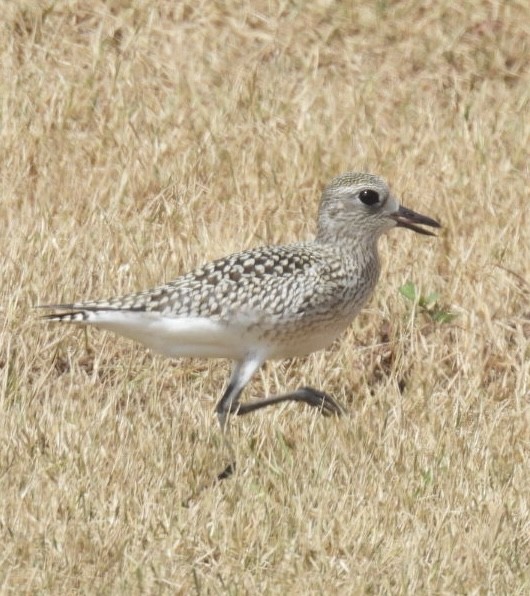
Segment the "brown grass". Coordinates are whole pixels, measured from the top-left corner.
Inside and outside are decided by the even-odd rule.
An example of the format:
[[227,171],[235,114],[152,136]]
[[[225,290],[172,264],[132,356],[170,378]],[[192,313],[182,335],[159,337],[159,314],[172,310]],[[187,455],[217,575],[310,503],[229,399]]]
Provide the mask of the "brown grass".
[[[398,594],[522,594],[530,592],[530,393],[529,99],[530,13],[527,0],[422,3],[414,0],[366,3],[128,1],[5,2],[0,30],[1,301],[0,308],[0,583],[3,593]],[[241,467],[234,478],[197,495],[186,508],[181,503],[226,464],[213,411],[229,369],[227,362],[165,361],[111,334],[40,325],[31,305],[111,295],[148,287],[216,256],[253,245],[311,236],[321,187],[333,176],[348,169],[366,169],[385,176],[407,205],[440,219],[445,227],[436,241],[395,230],[381,246],[385,269],[374,300],[337,345],[308,359],[267,366],[252,386],[254,395],[309,384],[327,389],[347,407],[351,416],[336,422],[293,404],[231,424]],[[452,323],[437,323],[397,292],[407,280],[459,315]]]

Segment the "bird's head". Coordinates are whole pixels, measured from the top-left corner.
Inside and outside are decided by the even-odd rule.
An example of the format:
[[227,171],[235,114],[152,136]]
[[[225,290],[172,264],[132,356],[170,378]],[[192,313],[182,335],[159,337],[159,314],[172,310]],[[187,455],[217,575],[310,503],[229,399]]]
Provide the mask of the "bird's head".
[[400,205],[383,179],[377,176],[366,173],[349,172],[334,178],[323,192],[319,210],[317,240],[330,242],[334,242],[351,239],[370,238],[376,240],[382,234],[395,227],[403,227],[425,235],[434,235],[431,231],[424,229],[421,225],[439,228],[440,224],[435,220],[415,212]]

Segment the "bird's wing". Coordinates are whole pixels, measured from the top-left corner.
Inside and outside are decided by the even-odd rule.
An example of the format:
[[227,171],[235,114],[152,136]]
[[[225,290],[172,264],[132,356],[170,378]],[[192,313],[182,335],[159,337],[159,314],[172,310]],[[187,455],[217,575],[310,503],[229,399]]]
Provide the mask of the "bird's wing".
[[[297,244],[293,245],[252,249],[215,260],[170,282],[149,290],[104,300],[51,305],[44,306],[57,312],[45,316],[48,320],[84,323],[92,322],[91,313],[105,311],[149,312],[177,318],[206,318],[222,322],[238,321],[250,324],[264,318],[296,318],[309,308],[334,299],[335,286],[332,279],[339,276],[340,261],[334,262],[320,254],[316,245]],[[321,283],[323,274],[327,283]]]

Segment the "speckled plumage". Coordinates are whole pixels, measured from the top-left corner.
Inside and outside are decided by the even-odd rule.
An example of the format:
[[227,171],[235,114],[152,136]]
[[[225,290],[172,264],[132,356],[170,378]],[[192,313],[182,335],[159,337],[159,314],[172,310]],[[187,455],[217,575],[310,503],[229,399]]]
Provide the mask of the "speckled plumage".
[[[166,317],[189,318],[205,318],[226,325],[244,320],[246,329],[271,340],[276,336],[289,335],[299,329],[313,328],[321,322],[335,320],[347,325],[343,319],[353,317],[371,293],[378,277],[379,267],[376,252],[365,255],[371,258],[353,259],[348,251],[340,247],[317,243],[298,244],[255,248],[215,260],[173,281],[149,290],[110,299],[61,305],[57,308],[68,308],[71,312],[48,317],[53,320],[89,323],[102,311],[152,312]],[[305,342],[308,352],[314,351],[310,342]],[[298,355],[306,352],[297,350]]]
[[53,306],[58,312],[46,316],[50,320],[95,325],[138,340],[154,350],[169,356],[227,357],[235,361],[232,377],[217,409],[223,428],[227,413],[243,414],[278,401],[295,400],[319,406],[326,413],[340,413],[341,409],[327,394],[307,388],[288,394],[244,404],[239,402],[241,391],[259,366],[267,359],[304,355],[327,346],[344,330],[372,294],[379,276],[377,242],[381,234],[396,226],[407,227],[421,233],[428,234],[419,224],[438,227],[438,222],[401,207],[380,177],[362,173],[348,173],[334,179],[323,192],[319,210],[316,238],[311,242],[255,248],[215,260],[170,282],[146,291],[110,299]]

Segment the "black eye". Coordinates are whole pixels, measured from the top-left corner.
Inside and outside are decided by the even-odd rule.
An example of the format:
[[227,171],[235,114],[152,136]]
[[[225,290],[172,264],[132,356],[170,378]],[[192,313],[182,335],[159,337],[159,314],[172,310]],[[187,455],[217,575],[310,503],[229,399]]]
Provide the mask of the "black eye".
[[379,195],[376,191],[369,189],[363,189],[359,194],[359,198],[364,205],[369,205],[371,206],[379,202]]

